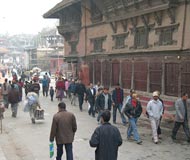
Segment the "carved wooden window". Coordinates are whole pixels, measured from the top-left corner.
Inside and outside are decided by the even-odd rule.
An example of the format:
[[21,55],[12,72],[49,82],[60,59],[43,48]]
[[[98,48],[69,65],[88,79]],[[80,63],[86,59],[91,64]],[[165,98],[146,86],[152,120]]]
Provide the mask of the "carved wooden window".
[[135,48],[147,48],[148,46],[148,32],[149,34],[148,29],[149,28],[143,27],[139,28],[137,28],[136,31],[135,36],[135,40],[134,44]]
[[112,36],[114,41],[115,41],[115,46],[112,48],[117,49],[125,48],[126,47],[125,42],[126,38],[128,34],[127,32],[126,34],[114,35]]
[[91,41],[93,44],[93,48],[92,52],[103,52],[104,51],[103,47],[103,43],[106,39],[106,36],[102,37],[100,37],[91,39]]
[[159,40],[159,44],[162,45],[171,45],[172,43],[173,31],[170,29],[164,29],[166,30],[162,30],[160,34]]
[[103,16],[101,12],[93,1],[93,0],[90,1],[91,5],[91,17],[92,23],[94,23],[101,22],[103,18]]
[[159,41],[154,44],[157,45],[161,45],[159,46],[166,45],[172,45],[177,43],[177,41],[175,40],[173,40],[173,34],[176,30],[177,31],[179,24],[177,24],[169,26],[161,27],[156,28],[156,35],[157,33],[159,37]]

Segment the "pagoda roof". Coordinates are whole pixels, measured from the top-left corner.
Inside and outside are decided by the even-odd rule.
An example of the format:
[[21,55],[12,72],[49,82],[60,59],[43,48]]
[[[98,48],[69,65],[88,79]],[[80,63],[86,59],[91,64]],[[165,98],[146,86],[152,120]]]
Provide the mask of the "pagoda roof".
[[82,1],[80,0],[63,0],[57,4],[51,9],[42,16],[45,18],[59,18],[59,15],[57,13],[63,9],[72,5],[76,3]]

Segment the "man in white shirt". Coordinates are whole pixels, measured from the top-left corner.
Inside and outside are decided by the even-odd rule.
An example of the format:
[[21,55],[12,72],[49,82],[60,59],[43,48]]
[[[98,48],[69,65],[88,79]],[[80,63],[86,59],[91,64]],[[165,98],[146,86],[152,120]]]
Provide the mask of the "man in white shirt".
[[158,92],[153,92],[153,99],[150,100],[147,105],[147,112],[149,116],[149,119],[151,123],[152,133],[153,140],[156,145],[158,142],[158,136],[157,131],[160,121],[160,117],[162,116],[163,110],[163,106],[160,100],[159,101],[159,97]]

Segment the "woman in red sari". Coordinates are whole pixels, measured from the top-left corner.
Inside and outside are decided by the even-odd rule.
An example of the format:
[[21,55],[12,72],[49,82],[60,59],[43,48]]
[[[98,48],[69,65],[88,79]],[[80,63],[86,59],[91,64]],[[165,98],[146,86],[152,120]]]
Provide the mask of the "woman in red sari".
[[61,76],[60,76],[56,82],[56,99],[57,97],[58,101],[62,101],[62,100],[64,96],[65,87],[65,83]]

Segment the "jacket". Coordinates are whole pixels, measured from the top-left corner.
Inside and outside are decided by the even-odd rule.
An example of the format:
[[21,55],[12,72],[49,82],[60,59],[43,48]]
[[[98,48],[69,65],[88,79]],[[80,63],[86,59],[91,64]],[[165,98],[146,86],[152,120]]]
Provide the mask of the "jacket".
[[123,110],[123,114],[124,112],[125,114],[128,118],[134,117],[132,118],[136,118],[140,117],[140,116],[142,112],[142,107],[140,101],[137,100],[137,104],[136,107],[132,106],[131,100],[133,99],[129,100],[127,104],[125,106]]
[[96,147],[95,156],[95,160],[117,160],[118,151],[118,147],[122,144],[122,138],[120,133],[118,129],[114,126],[113,126],[109,123],[104,123],[104,124],[96,128],[89,142],[91,147]]
[[160,99],[156,100],[153,99],[149,101],[147,105],[147,112],[149,117],[152,117],[158,120],[162,116],[163,112],[163,105],[161,101],[159,100]]
[[71,83],[69,86],[68,90],[72,93],[75,93],[76,89],[76,84],[75,83]]
[[89,88],[88,88],[86,92],[86,99],[89,103],[93,103],[94,105],[95,101],[96,92],[95,88],[92,88],[93,90],[93,94],[92,95],[91,88]]
[[40,87],[39,83],[34,82],[31,86],[31,88],[30,88],[32,92],[34,92],[38,94],[39,94],[40,88]]
[[[183,101],[181,98],[179,99],[175,102],[175,107],[176,111],[175,120],[177,122],[184,122],[185,118],[185,108],[183,102]],[[189,108],[190,107],[189,102],[188,104],[186,100],[187,111]],[[188,115],[188,110],[187,112]]]
[[2,94],[3,95],[8,95],[8,92],[10,88],[10,85],[7,83],[3,83],[1,87],[2,92],[1,90]]
[[8,100],[11,104],[15,104],[19,102],[19,93],[15,88],[11,88],[8,94]]
[[[103,110],[105,110],[105,100],[104,93],[100,93],[102,94],[98,95],[97,99],[96,97],[95,105],[98,111]],[[108,94],[108,110],[111,110],[112,103],[111,96],[112,95]]]
[[74,114],[71,113],[66,111],[67,110],[60,110],[59,112],[54,115],[51,128],[50,137],[49,139],[51,143],[52,142],[54,141],[54,137],[56,139],[56,143],[59,144],[64,144],[71,143],[73,142],[75,133],[77,129],[76,119],[74,115]]
[[[119,104],[117,103],[117,91],[118,89],[116,88],[113,90],[113,92],[112,92],[112,99],[115,104]],[[120,91],[121,102],[123,102],[123,99],[124,99],[124,93],[123,93],[123,89],[120,88],[119,91]],[[121,104],[122,104],[122,103]]]
[[84,95],[86,93],[86,89],[84,84],[80,83],[76,85],[76,88],[75,93],[77,93],[79,95]]

